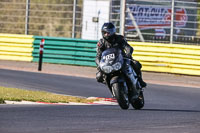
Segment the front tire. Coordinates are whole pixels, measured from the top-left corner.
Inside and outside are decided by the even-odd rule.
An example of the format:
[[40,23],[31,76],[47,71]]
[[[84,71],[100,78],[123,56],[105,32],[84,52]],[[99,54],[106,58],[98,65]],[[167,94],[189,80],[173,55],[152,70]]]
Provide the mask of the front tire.
[[114,95],[117,100],[118,103],[122,110],[123,109],[128,109],[129,107],[129,103],[128,96],[125,92],[124,90],[125,90],[123,83],[114,83],[112,86],[113,95]]
[[140,91],[140,95],[139,96],[135,101],[131,102],[132,105],[134,109],[138,110],[144,107],[145,102],[144,99],[143,91]]

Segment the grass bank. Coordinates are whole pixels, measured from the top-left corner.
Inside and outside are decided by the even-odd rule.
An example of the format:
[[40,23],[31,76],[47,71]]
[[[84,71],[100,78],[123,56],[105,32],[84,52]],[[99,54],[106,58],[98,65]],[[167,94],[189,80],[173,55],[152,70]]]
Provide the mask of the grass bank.
[[5,100],[12,101],[27,101],[40,102],[57,103],[61,102],[62,103],[76,102],[81,103],[85,103],[92,102],[95,100],[89,100],[85,98],[70,96],[61,95],[47,92],[43,91],[36,91],[20,89],[16,88],[12,88],[2,87],[0,85],[0,104],[4,104],[5,102]]

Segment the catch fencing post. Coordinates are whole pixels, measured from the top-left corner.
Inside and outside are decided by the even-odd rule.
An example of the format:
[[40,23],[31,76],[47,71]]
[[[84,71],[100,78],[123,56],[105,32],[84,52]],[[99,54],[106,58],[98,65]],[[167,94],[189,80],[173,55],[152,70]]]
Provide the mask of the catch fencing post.
[[40,47],[39,52],[40,50],[39,55],[39,62],[38,71],[41,71],[42,69],[42,63],[43,53],[45,41],[45,39],[42,39],[40,43]]
[[29,18],[30,10],[29,12],[30,8],[30,0],[26,0],[26,10],[25,23],[25,35],[26,35],[30,34],[28,33],[29,27]]
[[124,35],[124,32],[125,28],[124,30],[125,26],[125,19],[126,5],[126,0],[121,0],[120,5],[120,34],[123,35]]
[[174,34],[174,19],[175,5],[175,0],[172,0],[171,11],[171,23],[170,36],[170,44],[174,43],[173,42],[173,40],[174,36],[173,38]]
[[76,12],[77,0],[74,0],[73,7],[73,17],[72,30],[72,38],[75,38],[75,32],[76,28],[75,30],[76,20]]

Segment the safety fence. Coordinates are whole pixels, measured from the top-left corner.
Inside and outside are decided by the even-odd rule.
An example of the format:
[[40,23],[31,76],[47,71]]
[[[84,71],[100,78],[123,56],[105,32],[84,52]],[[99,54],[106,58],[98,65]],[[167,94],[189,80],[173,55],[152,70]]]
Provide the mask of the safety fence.
[[96,45],[97,41],[87,40],[76,39],[66,38],[50,37],[34,36],[35,40],[33,44],[34,49],[32,54],[34,58],[33,57],[33,62],[38,62],[39,58],[39,47],[41,39],[45,39],[44,51],[43,60],[44,62],[53,63],[66,64],[75,65],[90,66],[94,66],[96,65],[94,61],[95,60],[96,52]]
[[33,36],[29,35],[25,35],[9,34],[0,34],[0,59],[3,60],[8,60],[25,61],[32,61],[33,57],[32,58],[33,44],[34,40]]
[[35,36],[27,35],[7,34],[0,34],[0,59],[3,60],[27,61],[38,62],[39,58],[39,50],[40,40],[45,39],[44,53],[43,58],[43,62],[51,63],[68,64],[75,65],[90,66],[94,66],[96,65],[94,61],[95,60],[96,52],[96,45],[97,41],[87,40],[76,39],[64,38],[49,37]]
[[[97,40],[86,40],[66,38],[56,37],[31,36],[26,35],[8,34],[0,34],[0,60],[11,60],[22,61],[39,62],[39,45],[41,40],[45,39],[44,51],[43,56],[43,62],[51,63],[64,64],[86,66],[90,66],[95,67],[96,46]],[[142,71],[163,72],[180,74],[193,75],[200,75],[200,46],[196,46],[176,44],[177,45],[169,44],[159,44],[136,42],[129,42],[134,49],[133,58],[141,62],[143,66]]]
[[80,38],[81,34],[82,8],[82,0],[0,0],[0,33],[21,34],[31,35],[44,36],[69,37],[76,38]]
[[126,36],[127,40],[131,41],[144,42],[148,42],[174,44],[183,44],[200,45],[200,38],[199,36],[200,32],[199,28],[200,24],[200,1],[194,0],[128,0],[124,1],[120,0],[111,0],[111,6],[110,19],[117,27],[117,31]]
[[116,26],[116,32],[125,36],[128,41],[146,42],[174,44],[200,45],[200,0],[0,0],[0,33],[21,34],[41,36],[50,36],[59,37],[76,38],[96,40],[101,37],[101,27],[104,22],[112,21]]
[[130,42],[131,46],[133,46],[135,50],[133,56],[134,59],[138,60],[142,63],[143,67],[143,70],[147,71],[162,72],[191,75],[200,75],[200,46],[182,45],[175,44],[177,45],[169,44],[160,44],[148,43],[134,42]]

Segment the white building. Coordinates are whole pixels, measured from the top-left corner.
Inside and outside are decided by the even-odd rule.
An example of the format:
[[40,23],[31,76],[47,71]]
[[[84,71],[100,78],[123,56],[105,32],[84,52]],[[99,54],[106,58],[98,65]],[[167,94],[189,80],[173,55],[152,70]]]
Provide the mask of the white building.
[[102,37],[101,32],[101,28],[104,22],[108,22],[109,20],[110,2],[110,0],[83,0],[83,14],[82,31],[82,39],[97,40],[101,38]]

